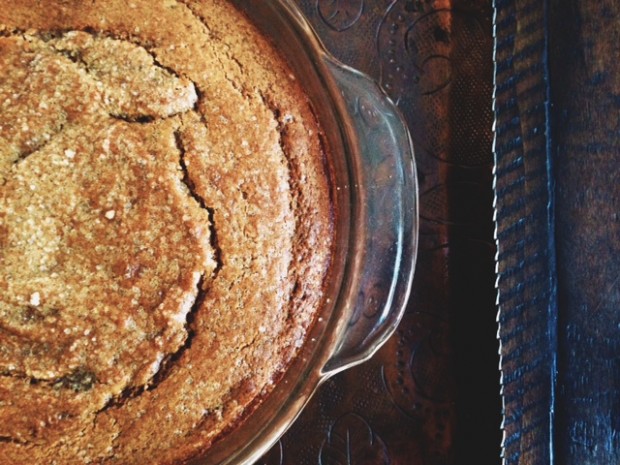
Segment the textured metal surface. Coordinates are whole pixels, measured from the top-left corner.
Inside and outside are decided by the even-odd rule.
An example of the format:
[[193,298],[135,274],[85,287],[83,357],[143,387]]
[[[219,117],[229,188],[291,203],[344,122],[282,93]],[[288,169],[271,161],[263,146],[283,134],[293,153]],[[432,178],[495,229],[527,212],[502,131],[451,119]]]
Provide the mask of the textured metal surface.
[[416,151],[420,185],[421,230],[419,258],[412,297],[399,330],[376,356],[365,364],[336,376],[323,385],[288,433],[259,463],[269,465],[285,464],[308,465],[405,464],[409,465],[498,464],[500,451],[500,401],[495,319],[495,303],[492,228],[492,109],[492,11],[490,1],[466,0],[302,0],[298,1],[329,50],[342,61],[373,76],[399,105],[410,127]]

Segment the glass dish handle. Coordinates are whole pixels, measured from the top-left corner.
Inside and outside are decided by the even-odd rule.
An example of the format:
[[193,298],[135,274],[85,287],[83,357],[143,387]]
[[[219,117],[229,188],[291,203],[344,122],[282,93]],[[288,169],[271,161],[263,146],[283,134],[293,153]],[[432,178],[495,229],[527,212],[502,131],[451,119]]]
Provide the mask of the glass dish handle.
[[345,133],[353,134],[348,140],[356,154],[350,168],[353,185],[349,186],[355,209],[352,213],[352,242],[349,247],[353,258],[342,288],[348,322],[341,332],[341,339],[323,370],[326,377],[369,359],[394,332],[403,315],[410,291],[417,250],[418,220],[417,181],[411,139],[406,125],[396,106],[370,78],[326,56],[325,61],[339,87],[353,128],[342,128]]

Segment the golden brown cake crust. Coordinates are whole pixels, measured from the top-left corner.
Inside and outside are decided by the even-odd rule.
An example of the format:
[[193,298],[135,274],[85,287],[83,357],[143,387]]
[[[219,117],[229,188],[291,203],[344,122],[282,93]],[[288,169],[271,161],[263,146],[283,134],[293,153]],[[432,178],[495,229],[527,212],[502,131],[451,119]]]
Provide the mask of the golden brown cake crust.
[[269,45],[230,4],[219,0],[54,1],[0,0],[0,455],[3,464],[178,463],[207,448],[224,431],[233,428],[261,396],[266,395],[301,344],[319,306],[332,246],[332,216],[325,156],[310,105],[290,71]]

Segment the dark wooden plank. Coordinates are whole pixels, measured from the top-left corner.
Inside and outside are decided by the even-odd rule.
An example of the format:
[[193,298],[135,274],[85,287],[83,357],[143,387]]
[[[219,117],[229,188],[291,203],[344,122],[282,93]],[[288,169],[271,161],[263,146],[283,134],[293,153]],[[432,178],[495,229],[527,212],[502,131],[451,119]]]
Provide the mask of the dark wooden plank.
[[620,219],[620,77],[618,61],[620,54],[620,5],[616,1],[554,0],[541,4],[516,0],[497,0],[497,99],[496,104],[497,126],[497,204],[499,257],[500,331],[506,416],[504,450],[506,464],[620,464]]
[[558,270],[559,337],[559,359],[557,433],[557,463],[571,465],[620,464],[620,219],[620,51],[620,5],[617,1],[553,0],[550,15],[550,63],[553,109],[554,168],[556,183],[556,227]]
[[548,82],[546,62],[548,46],[546,32],[547,12],[545,3],[533,0],[496,0],[496,90],[495,103],[496,125],[496,202],[498,255],[499,333],[501,344],[502,391],[504,403],[504,428],[503,456],[505,465],[553,465],[553,426],[555,354],[555,301],[553,240],[552,203],[552,180],[550,172]]

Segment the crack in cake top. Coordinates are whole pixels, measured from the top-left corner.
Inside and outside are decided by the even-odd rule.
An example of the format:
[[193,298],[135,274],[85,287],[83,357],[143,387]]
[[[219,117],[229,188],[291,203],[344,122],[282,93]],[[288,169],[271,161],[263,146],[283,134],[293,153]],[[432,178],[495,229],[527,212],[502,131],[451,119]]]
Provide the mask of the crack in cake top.
[[161,67],[143,47],[118,39],[74,31],[51,37],[20,35],[0,38],[0,66],[4,73],[0,85],[0,135],[1,139],[0,236],[0,327],[3,343],[0,347],[0,374],[78,391],[96,388],[104,403],[125,390],[147,385],[159,370],[162,362],[180,349],[187,338],[186,319],[202,288],[207,286],[215,266],[210,240],[208,212],[192,194],[185,178],[181,132],[201,123],[193,108],[198,100],[194,83]]
[[309,328],[324,302],[337,214],[331,199],[331,160],[309,100],[292,70],[265,37],[227,0],[113,0],[86,2],[79,0],[0,0],[0,59],[1,117],[10,124],[0,123],[0,411],[0,455],[7,464],[140,463],[179,463],[201,452],[239,426],[276,385],[306,339]]

